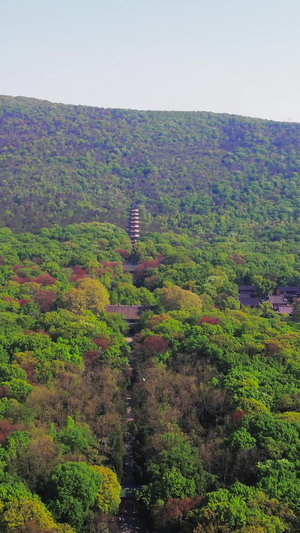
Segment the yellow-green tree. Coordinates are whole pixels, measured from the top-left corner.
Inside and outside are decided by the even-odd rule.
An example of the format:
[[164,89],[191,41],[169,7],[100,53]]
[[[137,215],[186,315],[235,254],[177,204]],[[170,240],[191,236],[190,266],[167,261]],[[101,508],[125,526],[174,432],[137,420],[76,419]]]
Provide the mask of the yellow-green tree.
[[202,302],[201,298],[197,295],[188,290],[185,290],[177,286],[172,286],[160,290],[159,297],[160,302],[164,307],[167,311],[176,310],[186,310],[194,308],[201,310],[202,306]]
[[99,473],[103,476],[103,480],[102,484],[98,490],[96,498],[96,505],[100,511],[107,513],[115,514],[118,510],[121,499],[120,500],[120,495],[121,487],[117,480],[117,476],[110,468],[102,466],[94,466],[93,468]]
[[86,310],[86,298],[84,292],[75,288],[72,288],[66,292],[63,297],[62,300],[65,308],[74,313],[79,314],[84,311]]
[[3,517],[8,533],[14,533],[17,531],[21,530],[27,525],[35,525],[43,531],[76,533],[70,526],[58,525],[55,523],[51,514],[47,509],[44,504],[37,499],[25,496],[17,499],[14,499],[7,503]]
[[65,308],[75,313],[80,313],[89,310],[96,314],[103,310],[109,302],[109,296],[105,287],[98,280],[89,278],[84,278],[77,281],[76,288],[72,288],[64,294],[62,300]]

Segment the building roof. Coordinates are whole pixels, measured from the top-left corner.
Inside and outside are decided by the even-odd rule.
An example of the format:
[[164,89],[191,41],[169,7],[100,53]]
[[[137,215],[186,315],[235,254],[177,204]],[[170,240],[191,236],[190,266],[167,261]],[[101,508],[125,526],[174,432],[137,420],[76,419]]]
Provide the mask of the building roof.
[[258,307],[261,302],[261,299],[259,298],[247,298],[249,297],[244,298],[242,295],[241,297],[239,297],[240,304],[243,306]]
[[293,312],[293,306],[291,305],[287,305],[283,306],[279,305],[278,308],[277,313],[280,314],[287,314],[291,315]]
[[123,315],[125,319],[130,321],[133,320],[139,320],[140,316],[143,311],[156,309],[155,308],[155,306],[137,305],[107,305],[105,310],[107,311],[105,312],[115,313],[121,315]]
[[239,285],[238,287],[238,291],[241,292],[254,292],[254,294],[257,290],[257,287],[248,285]]
[[288,301],[284,299],[285,298],[281,295],[274,295],[269,297],[269,301],[274,305],[275,304],[285,306],[283,305],[288,305]]
[[288,286],[284,287],[278,287],[277,292],[280,293],[287,293],[296,294],[294,293],[300,294],[300,287],[298,286]]

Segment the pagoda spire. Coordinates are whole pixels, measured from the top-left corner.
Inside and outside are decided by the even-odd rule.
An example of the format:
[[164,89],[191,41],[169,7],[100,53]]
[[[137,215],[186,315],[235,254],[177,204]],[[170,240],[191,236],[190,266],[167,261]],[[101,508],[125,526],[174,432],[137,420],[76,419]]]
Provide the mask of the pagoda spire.
[[139,212],[136,202],[133,202],[130,208],[129,227],[129,234],[131,241],[132,246],[136,245],[140,236]]

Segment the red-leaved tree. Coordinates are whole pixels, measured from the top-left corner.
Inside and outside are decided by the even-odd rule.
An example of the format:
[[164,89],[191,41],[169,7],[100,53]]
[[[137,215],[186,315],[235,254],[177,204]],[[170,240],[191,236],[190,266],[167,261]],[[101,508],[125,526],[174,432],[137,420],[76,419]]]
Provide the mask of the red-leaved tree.
[[49,273],[47,272],[43,274],[42,274],[36,278],[29,280],[32,282],[34,282],[43,286],[49,286],[55,284],[56,280],[55,278],[51,277]]
[[108,348],[109,344],[109,342],[105,339],[98,338],[94,338],[93,341],[94,343],[104,351]]
[[98,353],[96,350],[92,350],[85,353],[84,354],[84,362],[86,367],[93,368],[95,367],[98,361]]
[[22,298],[24,299],[19,299],[18,302],[20,306],[23,306],[28,304],[29,302],[30,304],[30,299],[26,298]]
[[119,254],[122,258],[126,259],[130,256],[130,252],[127,251],[123,249],[116,249],[115,252]]
[[48,290],[44,290],[40,289],[42,290],[38,290],[34,296],[34,300],[40,307],[41,312],[43,313],[48,312],[54,310],[54,302],[57,296],[53,291]]
[[142,351],[147,355],[152,356],[158,354],[162,354],[166,352],[168,348],[168,344],[167,343],[164,339],[157,335],[153,335],[145,338],[141,346]]
[[7,438],[16,430],[16,426],[9,421],[10,420],[2,419],[4,420],[0,420],[0,442],[1,444],[5,443]]
[[220,323],[220,322],[217,318],[209,316],[203,316],[199,319],[198,324],[199,325],[205,323],[213,325],[219,325]]

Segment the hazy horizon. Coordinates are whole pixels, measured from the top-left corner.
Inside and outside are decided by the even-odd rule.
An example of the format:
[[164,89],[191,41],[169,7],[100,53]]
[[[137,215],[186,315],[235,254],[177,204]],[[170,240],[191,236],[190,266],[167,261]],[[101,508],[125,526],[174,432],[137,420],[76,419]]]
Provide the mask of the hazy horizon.
[[149,2],[129,0],[125,4],[120,0],[102,1],[54,0],[50,3],[42,0],[12,0],[8,3],[0,0],[0,37],[3,53],[0,61],[2,77],[0,93],[9,96],[20,96],[45,100],[55,103],[109,108],[166,111],[198,111],[229,114],[278,121],[300,122],[300,73],[297,67],[300,47],[300,3],[295,0],[270,0],[246,2],[239,0],[227,0],[226,5],[220,0],[153,0]]

